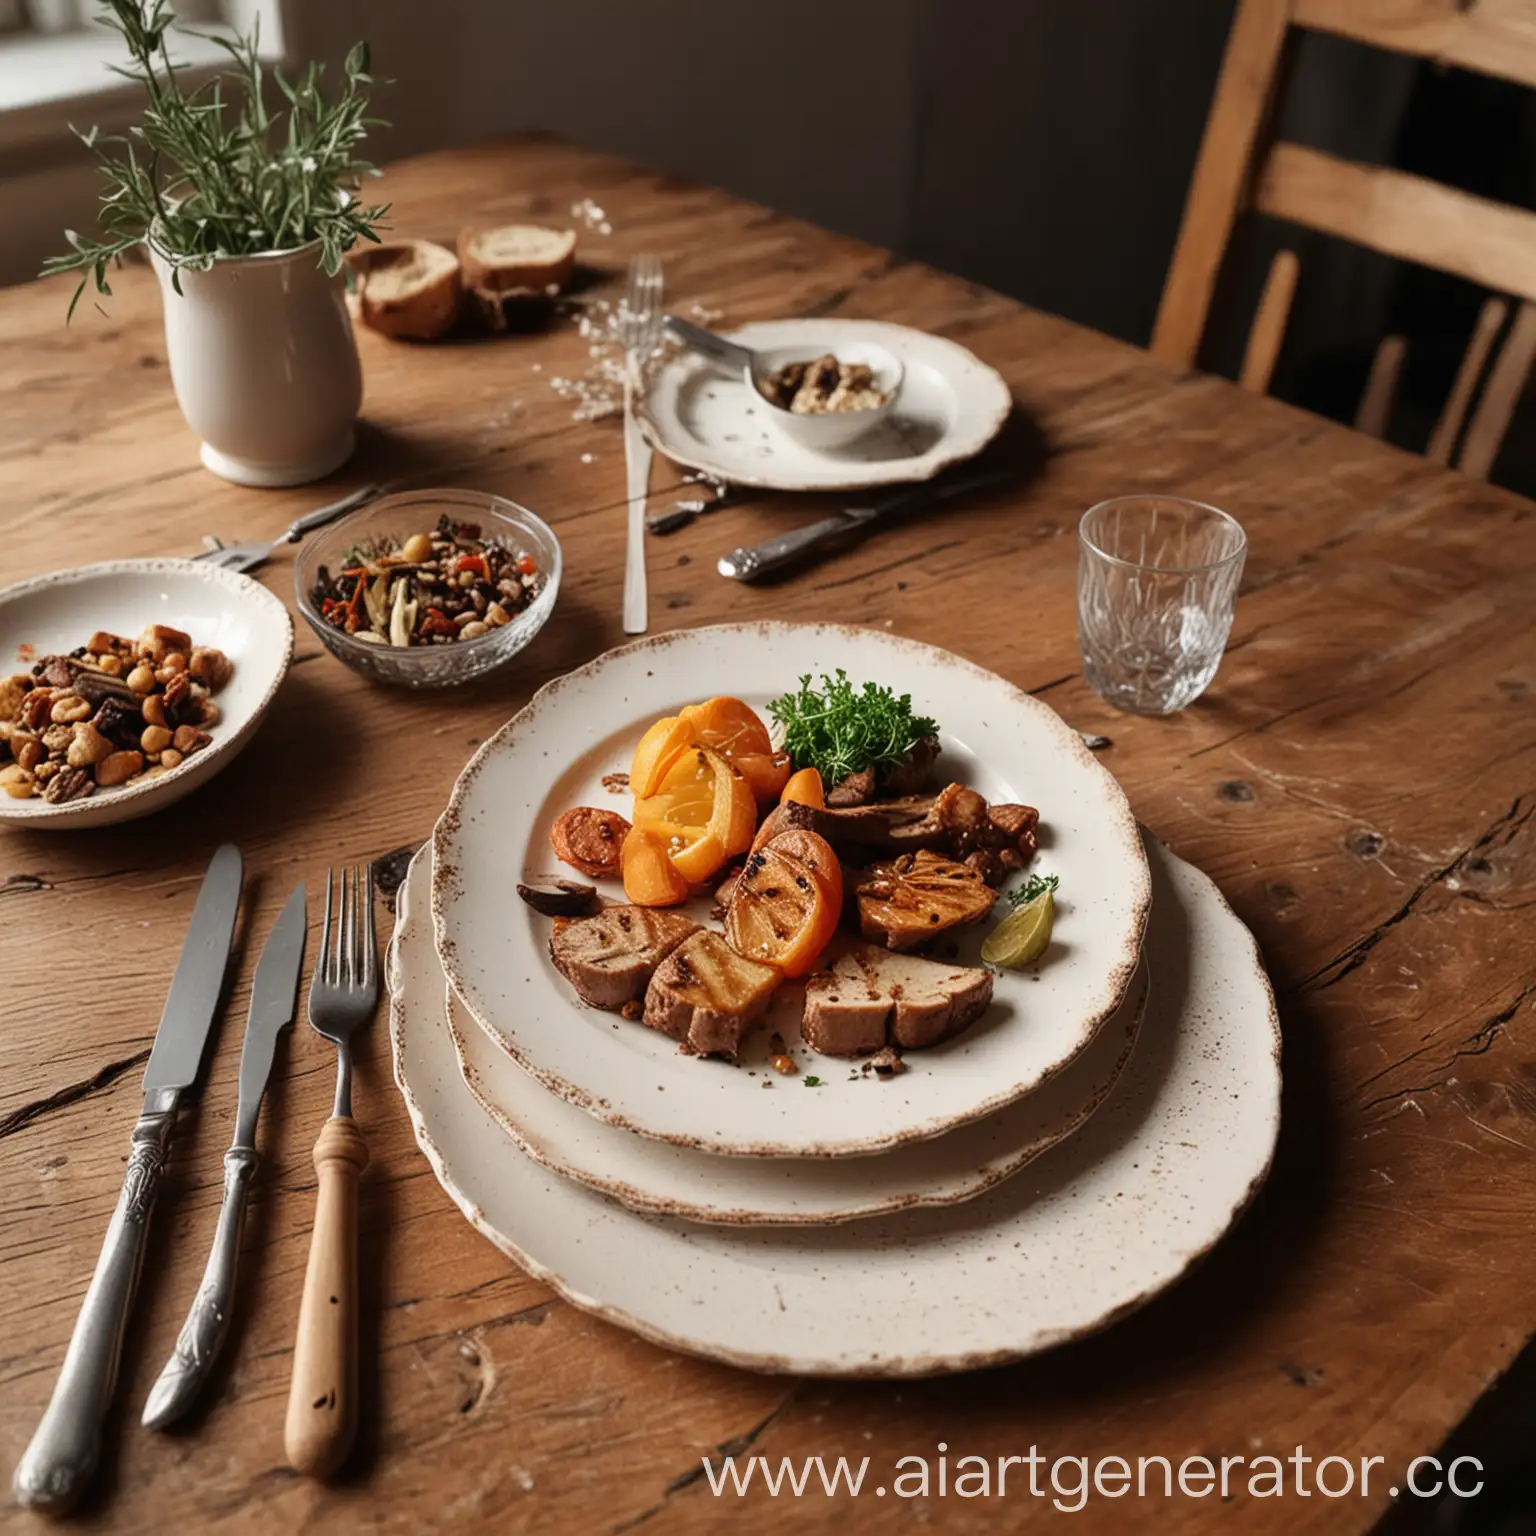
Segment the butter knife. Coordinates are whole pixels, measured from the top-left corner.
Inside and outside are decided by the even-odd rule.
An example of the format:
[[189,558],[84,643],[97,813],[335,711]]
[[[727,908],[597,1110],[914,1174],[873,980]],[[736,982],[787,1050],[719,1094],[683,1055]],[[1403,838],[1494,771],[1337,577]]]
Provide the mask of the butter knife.
[[261,1104],[274,1062],[278,1037],[293,1021],[307,929],[305,889],[302,883],[289,898],[262,952],[254,978],[240,1067],[235,1135],[224,1160],[224,1193],[211,1251],[201,1283],[174,1350],[146,1400],[141,1422],[152,1428],[166,1428],[187,1411],[207,1377],[228,1333],[244,1215],[258,1158],[254,1137]]
[[217,1009],[241,893],[243,866],[239,850],[226,844],[216,851],[200,890],[145,1073],[143,1111],[133,1130],[123,1185],[94,1274],[84,1300],[47,1410],[15,1471],[12,1486],[19,1503],[50,1513],[62,1513],[79,1498],[94,1471],[99,1457],[101,1423],[113,1393],[126,1324],[142,1263],[149,1221],[168,1150],[181,1093],[195,1081]]
[[847,536],[861,536],[882,519],[917,506],[940,501],[1013,478],[1007,470],[990,469],[904,487],[866,507],[849,507],[811,524],[780,534],[758,545],[739,548],[720,557],[716,566],[722,576],[749,582],[772,575]]

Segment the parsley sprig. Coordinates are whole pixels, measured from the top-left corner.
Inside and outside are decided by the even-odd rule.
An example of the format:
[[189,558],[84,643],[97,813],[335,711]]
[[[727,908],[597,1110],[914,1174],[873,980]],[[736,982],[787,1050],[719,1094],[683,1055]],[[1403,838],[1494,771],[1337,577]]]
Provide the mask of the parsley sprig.
[[810,674],[800,678],[798,689],[769,704],[769,712],[784,732],[783,745],[797,768],[815,767],[828,787],[857,771],[899,764],[919,739],[938,733],[935,720],[913,715],[910,695],[895,696],[891,689],[868,681],[856,689],[841,668],[832,675],[822,674],[820,690],[813,688]]
[[1022,886],[1005,894],[1008,900],[1015,909],[1019,908],[1036,899],[1047,891],[1055,892],[1059,887],[1059,876],[1054,874],[1044,875],[1033,872]]

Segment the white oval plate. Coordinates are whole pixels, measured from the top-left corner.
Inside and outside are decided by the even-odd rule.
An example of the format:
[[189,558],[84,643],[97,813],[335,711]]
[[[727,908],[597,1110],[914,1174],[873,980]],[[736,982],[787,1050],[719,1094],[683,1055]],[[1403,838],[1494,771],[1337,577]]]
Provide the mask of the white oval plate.
[[208,745],[166,773],[55,806],[39,798],[16,800],[0,794],[0,821],[54,829],[84,829],[135,819],[175,803],[231,763],[259,725],[290,665],[294,630],[286,605],[250,577],[196,561],[165,558],[106,562],[45,575],[0,590],[0,676],[29,669],[31,658],[78,649],[98,628],[133,639],[149,624],[167,624],[189,633],[196,643],[221,649],[234,663],[234,675],[215,699],[223,715]]
[[[939,1134],[1004,1107],[1071,1062],[1118,1006],[1137,963],[1149,899],[1147,858],[1121,788],[1050,707],[951,653],[867,628],[767,623],[667,633],[614,651],[542,688],[524,711],[481,747],[462,775],[434,835],[433,913],[443,970],[461,999],[521,1065],[551,1090],[611,1124],[691,1148],[737,1156],[837,1157],[867,1154]],[[914,707],[940,719],[945,755],[939,769],[996,801],[1021,801],[1041,808],[1041,867],[1062,877],[1052,948],[1037,972],[999,972],[989,1012],[959,1038],[921,1053],[923,1067],[871,1092],[834,1069],[815,1090],[802,1081],[764,1091],[771,1032],[798,1039],[799,989],[785,987],[764,1025],[748,1036],[739,1066],[684,1056],[674,1041],[639,1024],[616,1030],[614,1015],[583,1007],[548,958],[549,924],[516,900],[514,882],[553,867],[547,832],[556,815],[577,803],[630,807],[601,787],[603,774],[628,768],[635,741],[654,719],[714,693],[731,692],[760,710],[804,674],[833,668],[913,694]],[[985,923],[959,937],[958,963],[978,964]]]
[[[1076,1060],[1036,1091],[997,1113],[928,1141],[863,1158],[775,1159],[719,1157],[630,1134],[585,1114],[542,1087],[519,1068],[446,987],[446,1019],[466,1084],[477,1101],[525,1153],[546,1167],[635,1208],[710,1223],[753,1225],[825,1225],[926,1206],[941,1206],[969,1200],[1022,1170],[1033,1159],[1080,1128],[1109,1094],[1131,1054],[1148,994],[1148,966],[1143,959],[1120,1007]],[[857,1062],[852,1064],[803,1052],[800,1068],[857,1080],[865,1093],[886,1093],[892,1084],[860,1075]],[[424,909],[430,894],[429,853],[421,854],[410,872],[413,899]],[[908,1072],[926,1071],[920,1051],[908,1055]],[[787,1078],[780,1086],[792,1092],[797,1082]]]
[[426,926],[404,892],[391,957],[391,1034],[396,1075],[419,1142],[442,1185],[475,1227],[536,1278],[579,1307],[661,1344],[750,1369],[810,1375],[917,1376],[1004,1363],[1096,1331],[1160,1293],[1214,1246],[1253,1197],[1269,1168],[1280,1118],[1279,1034],[1273,999],[1253,939],[1206,877],[1151,842],[1157,896],[1148,936],[1153,991],[1132,1059],[1106,1103],[1077,1134],[1045,1153],[1019,1176],[965,1204],[821,1228],[710,1227],[633,1211],[543,1168],[520,1152],[476,1102],[463,1082],[444,1017],[442,983]]
[[1003,377],[962,346],[938,336],[883,321],[798,319],[751,324],[726,334],[741,345],[761,349],[802,347],[809,357],[865,341],[883,348],[901,360],[905,378],[899,398],[884,418],[866,434],[837,450],[816,450],[798,443],[772,420],[773,411],[743,379],[725,373],[694,353],[682,353],[657,366],[648,376],[637,416],[648,441],[671,460],[732,484],[790,491],[849,490],[926,480],[979,452],[999,432],[1013,405]]

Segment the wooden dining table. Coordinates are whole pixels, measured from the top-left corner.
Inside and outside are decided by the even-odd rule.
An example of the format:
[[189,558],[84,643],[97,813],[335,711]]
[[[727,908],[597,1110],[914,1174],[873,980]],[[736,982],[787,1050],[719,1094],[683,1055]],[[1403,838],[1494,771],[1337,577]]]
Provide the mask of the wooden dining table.
[[[1344,1532],[1371,1529],[1414,1456],[1434,1453],[1536,1332],[1536,634],[1536,508],[1525,499],[966,282],[745,201],[532,135],[396,163],[381,183],[395,233],[450,242],[464,224],[526,221],[579,228],[581,270],[571,300],[493,333],[470,325],[432,345],[358,334],[367,389],[356,457],[326,484],[282,491],[243,489],[208,474],[172,394],[156,283],[130,265],[67,325],[65,279],[0,291],[0,569],[7,581],[99,559],[195,553],[204,537],[271,538],[296,514],[370,480],[482,488],[535,508],[564,543],[565,578],[550,624],[510,666],[458,691],[413,693],[371,686],[332,658],[297,615],[295,662],[264,725],[234,765],[173,809],[115,828],[62,834],[0,827],[0,1460],[16,1463],[47,1401],[119,1187],[145,1059],[203,870],[217,843],[241,846],[249,878],[233,988],[197,1103],[183,1115],[161,1193],[86,1525],[122,1530],[311,1529],[550,1531],[1006,1530],[1059,1517],[1049,1495],[886,1497],[715,1497],[702,1469],[726,1455],[869,1457],[882,1472],[906,1454],[1170,1457],[1274,1454],[1384,1458],[1367,1497],[1172,1496],[1088,1499],[1084,1528]],[[169,1435],[140,1428],[139,1413],[196,1290],[219,1200],[255,948],[296,881],[320,892],[328,865],[374,858],[387,889],[431,829],[466,758],[543,684],[621,641],[625,469],[619,419],[586,419],[554,384],[590,366],[580,307],[618,294],[636,252],[663,257],[669,305],[724,327],[780,316],[879,317],[954,338],[1007,379],[1015,411],[994,453],[1008,480],[892,526],[779,583],[748,588],[716,574],[719,554],[821,516],[838,498],[747,492],[647,546],[652,630],[756,619],[839,619],[942,645],[995,671],[1095,736],[1142,823],[1212,877],[1259,940],[1283,1022],[1283,1123],[1268,1184],[1224,1241],[1169,1292],[1095,1336],[1009,1367],[928,1381],[828,1381],[759,1375],[664,1350],[559,1300],[476,1233],[433,1177],[396,1090],[383,1021],[360,1036],[353,1104],[372,1152],[361,1192],[362,1413],[356,1452],[328,1486],[292,1473],[283,1456],[284,1411],[316,1186],[310,1151],[331,1103],[335,1052],[302,1023],[278,1052],[228,1349],[192,1421]],[[1235,622],[1218,677],[1197,703],[1166,719],[1117,714],[1083,683],[1074,616],[1078,517],[1097,499],[1139,490],[1199,498],[1234,513],[1250,540]],[[658,456],[649,503],[664,512],[698,488]],[[256,578],[293,604],[292,552],[283,549]],[[584,198],[601,207],[606,231],[575,215]]]

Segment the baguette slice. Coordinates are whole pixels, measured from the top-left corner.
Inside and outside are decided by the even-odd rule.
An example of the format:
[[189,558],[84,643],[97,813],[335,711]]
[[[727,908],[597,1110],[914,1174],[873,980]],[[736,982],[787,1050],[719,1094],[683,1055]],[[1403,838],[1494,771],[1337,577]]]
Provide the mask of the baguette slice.
[[821,1054],[844,1056],[863,1054],[890,1045],[911,1049],[934,1045],[961,1032],[985,1011],[993,995],[993,976],[985,969],[948,965],[863,944],[836,962],[830,970],[813,974],[806,983],[802,1038]]
[[480,294],[499,294],[517,291],[540,295],[565,287],[574,269],[576,241],[575,232],[553,230],[531,225],[508,225],[492,228],[463,230],[458,237],[458,251],[466,287]]
[[352,251],[346,258],[354,276],[347,302],[355,317],[368,327],[391,337],[424,340],[439,338],[451,327],[457,315],[461,291],[461,264],[450,250],[431,242],[414,240],[371,245]]

